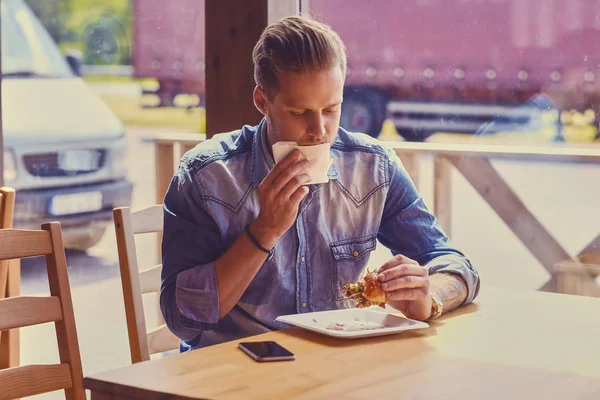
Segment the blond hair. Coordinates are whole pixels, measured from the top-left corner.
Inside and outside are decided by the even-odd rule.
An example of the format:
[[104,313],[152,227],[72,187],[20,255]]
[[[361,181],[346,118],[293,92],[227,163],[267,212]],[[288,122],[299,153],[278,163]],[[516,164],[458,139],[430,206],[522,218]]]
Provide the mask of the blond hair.
[[256,85],[269,93],[277,92],[278,84],[278,76],[283,72],[305,72],[322,71],[339,66],[344,76],[346,72],[346,49],[338,34],[327,25],[303,16],[290,16],[270,25],[263,31],[253,50],[254,76]]

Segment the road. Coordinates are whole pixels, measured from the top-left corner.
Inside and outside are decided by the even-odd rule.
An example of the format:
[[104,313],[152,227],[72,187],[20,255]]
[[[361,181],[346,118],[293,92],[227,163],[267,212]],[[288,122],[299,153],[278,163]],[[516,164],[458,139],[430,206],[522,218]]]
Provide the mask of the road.
[[[67,257],[83,365],[85,375],[130,364],[114,231],[109,230],[101,242],[87,253],[68,252]],[[506,181],[514,187],[525,203],[567,250],[575,254],[599,233],[600,221],[600,168],[594,166],[504,161],[494,163]],[[548,277],[547,273],[472,188],[454,172],[453,200],[453,241],[472,261],[479,271],[483,284],[526,289],[534,289],[543,284]],[[152,145],[142,141],[142,137],[165,129],[129,128],[127,132],[129,148],[129,174],[134,183],[133,209],[154,205],[154,158]],[[48,363],[59,362],[53,325],[46,324],[42,326],[23,328],[22,347],[22,363]],[[45,266],[42,259],[23,260],[22,294],[43,294],[48,290]],[[141,238],[137,244],[141,269],[154,265],[156,257],[155,239],[150,236]],[[431,205],[432,161],[426,159],[423,164],[423,195],[427,203]],[[378,266],[390,256],[386,249],[379,247],[372,255],[372,266]],[[62,392],[34,397],[38,399],[63,399]],[[154,299],[147,299],[149,309]],[[153,318],[149,318],[148,324],[153,324]]]

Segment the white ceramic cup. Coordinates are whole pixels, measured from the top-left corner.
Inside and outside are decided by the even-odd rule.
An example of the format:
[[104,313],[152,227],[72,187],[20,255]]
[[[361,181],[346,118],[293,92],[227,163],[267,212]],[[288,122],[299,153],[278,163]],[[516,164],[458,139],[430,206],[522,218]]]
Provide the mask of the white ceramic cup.
[[309,160],[309,165],[305,171],[305,173],[312,179],[307,184],[327,183],[329,181],[328,174],[329,169],[333,161],[330,154],[331,144],[327,143],[310,146],[299,146],[295,141],[282,141],[274,144],[272,148],[274,159],[276,164],[286,157],[289,153],[295,149],[299,150],[305,159]]

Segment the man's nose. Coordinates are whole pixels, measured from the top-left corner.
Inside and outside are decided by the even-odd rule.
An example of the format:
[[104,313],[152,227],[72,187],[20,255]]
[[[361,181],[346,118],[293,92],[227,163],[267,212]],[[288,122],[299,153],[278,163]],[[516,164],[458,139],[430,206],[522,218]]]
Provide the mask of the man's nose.
[[316,138],[321,138],[326,135],[325,120],[322,115],[318,114],[312,119],[309,132],[311,136],[318,137]]

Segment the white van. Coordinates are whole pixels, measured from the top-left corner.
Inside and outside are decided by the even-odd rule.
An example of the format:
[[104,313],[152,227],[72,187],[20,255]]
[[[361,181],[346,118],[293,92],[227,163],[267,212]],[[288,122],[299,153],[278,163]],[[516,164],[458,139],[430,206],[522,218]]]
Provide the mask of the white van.
[[79,76],[81,60],[73,55],[64,57],[48,33],[23,0],[0,0],[1,27],[2,93],[2,113],[4,156],[4,185],[16,188],[15,228],[39,228],[41,223],[49,221],[61,221],[66,248],[84,250],[98,243],[111,220],[113,207],[131,205],[132,185],[126,174],[126,145],[123,125],[107,106],[90,90]]

